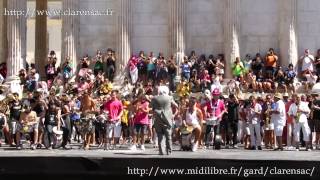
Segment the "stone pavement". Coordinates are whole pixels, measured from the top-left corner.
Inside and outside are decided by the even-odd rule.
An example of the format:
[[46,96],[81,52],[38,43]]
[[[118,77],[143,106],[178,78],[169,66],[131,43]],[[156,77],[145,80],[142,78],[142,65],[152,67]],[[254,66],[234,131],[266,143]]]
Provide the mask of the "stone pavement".
[[265,149],[261,151],[255,150],[244,150],[242,146],[238,149],[229,149],[213,150],[212,148],[208,149],[200,149],[196,152],[186,151],[179,151],[179,146],[174,146],[174,150],[171,156],[158,156],[158,150],[152,147],[152,145],[147,144],[145,152],[138,148],[134,151],[128,150],[128,146],[119,147],[115,150],[110,150],[106,151],[95,146],[92,147],[91,150],[86,150],[80,149],[80,145],[74,143],[71,150],[56,149],[50,150],[42,149],[32,150],[28,149],[18,150],[12,147],[4,146],[0,148],[0,157],[68,157],[109,158],[166,158],[189,159],[205,159],[248,160],[277,160],[300,161],[320,161],[320,150],[314,150],[310,152],[305,151],[302,147],[299,152],[293,151],[274,151]]

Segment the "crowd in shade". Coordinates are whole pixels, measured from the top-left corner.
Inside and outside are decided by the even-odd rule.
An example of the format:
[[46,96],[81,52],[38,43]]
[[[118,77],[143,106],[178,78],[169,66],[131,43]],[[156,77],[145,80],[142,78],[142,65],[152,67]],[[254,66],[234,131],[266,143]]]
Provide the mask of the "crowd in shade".
[[[159,148],[159,154],[171,154],[174,145],[184,150],[187,145],[192,150],[229,148],[255,150],[269,149],[278,150],[311,150],[320,148],[320,97],[318,93],[311,92],[312,86],[320,81],[320,49],[314,57],[307,48],[296,64],[283,64],[271,47],[265,55],[258,53],[252,57],[248,54],[243,58],[237,57],[230,67],[231,72],[226,72],[227,61],[222,54],[208,56],[204,54],[198,56],[194,50],[178,64],[176,56],[165,57],[163,53],[156,55],[152,52],[148,54],[142,51],[130,58],[124,72],[118,72],[116,52],[109,48],[104,52],[98,50],[94,56],[85,55],[75,67],[72,59],[66,57],[59,66],[55,51],[49,53],[45,69],[45,77],[41,77],[34,64],[28,64],[26,68],[20,70],[19,74],[23,96],[16,92],[9,93],[1,86],[0,122],[2,134],[2,142],[18,149],[29,147],[33,150],[39,148],[54,149],[59,148],[70,149],[76,146],[86,150],[97,148],[112,150],[125,147],[129,150],[145,150],[145,148]],[[5,63],[0,65],[1,83],[5,83],[7,72]],[[116,80],[116,74],[125,76],[124,81]],[[304,94],[298,94],[298,86],[302,87]],[[232,73],[232,78],[226,79],[226,73]]]

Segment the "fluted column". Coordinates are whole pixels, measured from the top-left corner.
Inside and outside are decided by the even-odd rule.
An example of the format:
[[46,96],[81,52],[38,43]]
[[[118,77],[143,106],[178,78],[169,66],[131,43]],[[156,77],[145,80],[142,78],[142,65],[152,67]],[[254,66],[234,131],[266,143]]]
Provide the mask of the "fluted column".
[[[26,16],[7,16],[7,33],[8,49],[7,70],[8,68],[7,75],[7,82],[10,86],[11,91],[21,93],[21,89],[19,84],[20,82],[18,75],[20,69],[24,68],[26,49]],[[12,10],[26,11],[27,4],[27,0],[8,0],[7,3],[7,9]]]
[[[79,27],[80,21],[79,16],[71,15],[64,15],[66,16],[62,16],[62,56],[61,63],[65,62],[66,57],[70,57],[71,62],[74,73],[76,70],[78,61],[79,33]],[[79,0],[63,0],[62,2],[62,6],[63,12],[67,11],[70,9],[71,11],[75,10],[79,10]]]
[[4,45],[5,33],[4,18],[5,18],[3,10],[4,10],[4,0],[0,0],[0,63],[5,62],[4,55]]
[[279,1],[281,9],[280,14],[280,31],[279,35],[280,49],[280,64],[283,66],[288,66],[288,64],[292,63],[295,67],[297,66],[298,58],[298,54],[297,33],[297,0],[281,0]]
[[116,62],[117,68],[116,73],[118,77],[121,76],[126,75],[126,68],[131,55],[131,42],[132,26],[131,21],[132,23],[132,5],[131,7],[132,0],[120,0],[120,12],[118,22],[118,33],[119,31],[118,38],[118,43],[119,41],[118,48],[118,55],[117,64]]
[[[35,65],[38,70],[40,74],[40,77],[43,78],[45,77],[45,65],[46,65],[48,49],[47,44],[47,17],[45,13],[42,15],[38,14],[36,17],[36,27],[35,50]],[[39,11],[47,10],[47,0],[36,0],[36,10]]]
[[[185,55],[185,45],[186,25],[186,3],[188,3],[184,0],[169,0],[169,7],[171,7],[170,16],[170,34],[171,32],[170,39],[170,50],[169,52],[176,57],[176,64],[180,67],[180,65],[183,61],[183,59]],[[178,70],[178,74],[180,74],[180,69],[179,67]]]
[[226,67],[226,71],[225,73],[227,78],[231,78],[232,76],[232,67],[234,60],[235,62],[236,57],[240,57],[239,39],[240,21],[240,0],[224,0],[225,4],[224,25],[224,38],[225,42],[224,47],[225,63]]

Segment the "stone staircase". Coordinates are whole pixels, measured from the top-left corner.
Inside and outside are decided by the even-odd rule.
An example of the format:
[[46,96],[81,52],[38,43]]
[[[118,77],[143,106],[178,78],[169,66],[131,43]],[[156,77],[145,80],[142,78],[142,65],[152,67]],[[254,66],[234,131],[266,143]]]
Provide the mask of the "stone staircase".
[[[113,89],[116,90],[121,90],[123,81],[125,77],[125,75],[119,75],[115,77],[113,85]],[[311,92],[311,87],[309,92],[306,91],[304,86],[301,82],[297,82],[294,84],[296,91],[296,93],[299,94],[307,94]],[[271,93],[269,93],[251,92],[243,92],[242,94],[245,99],[249,98],[252,94],[253,95],[257,97],[261,97],[265,98],[266,95]],[[223,79],[225,80],[221,83],[223,91],[222,94],[224,95],[228,95],[227,88],[227,83],[232,79]],[[192,93],[192,96],[198,97],[202,95],[201,94],[200,92],[198,93]],[[290,92],[289,95],[291,94]]]

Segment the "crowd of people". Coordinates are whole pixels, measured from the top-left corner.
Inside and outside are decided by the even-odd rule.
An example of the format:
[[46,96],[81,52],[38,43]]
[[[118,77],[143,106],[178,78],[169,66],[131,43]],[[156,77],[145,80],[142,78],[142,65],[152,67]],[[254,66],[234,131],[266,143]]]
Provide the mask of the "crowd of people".
[[[206,56],[202,55],[198,57],[193,50],[190,56],[185,56],[179,66],[175,56],[166,57],[161,53],[156,57],[152,51],[148,56],[142,50],[137,56],[133,55],[128,62],[127,71],[120,73],[127,75],[120,88],[115,89],[113,81],[117,70],[116,65],[117,59],[114,50],[108,49],[105,54],[99,50],[93,58],[86,54],[79,62],[77,69],[73,69],[72,61],[68,56],[61,65],[57,65],[57,58],[54,51],[49,52],[48,61],[45,67],[45,77],[41,77],[34,64],[27,65],[26,69],[22,69],[19,74],[24,96],[14,93],[5,94],[0,106],[0,120],[3,137],[6,143],[18,149],[23,149],[22,139],[26,139],[31,145],[31,150],[44,147],[48,149],[57,148],[71,149],[70,143],[80,143],[83,149],[89,149],[94,145],[107,150],[116,149],[121,145],[126,145],[131,150],[141,149],[145,151],[145,143],[150,143],[159,148],[159,154],[172,154],[172,143],[181,145],[181,137],[183,129],[187,128],[192,133],[193,139],[191,151],[195,151],[199,148],[209,149],[217,140],[216,135],[221,135],[221,142],[225,148],[238,148],[241,143],[245,149],[258,150],[265,149],[284,150],[283,144],[289,149],[299,150],[299,146],[305,146],[307,151],[320,147],[320,96],[316,93],[302,95],[296,94],[296,83],[300,82],[305,85],[305,92],[309,92],[313,85],[320,80],[320,49],[315,57],[311,55],[309,50],[305,50],[305,54],[301,57],[297,65],[290,64],[285,68],[271,47],[265,57],[258,53],[252,59],[249,54],[242,60],[238,56],[231,68],[233,76],[231,80],[224,80],[226,72],[226,61],[223,54]],[[0,64],[0,72],[3,82],[6,77],[6,64]],[[265,94],[265,97],[257,96],[256,93]],[[4,94],[6,90],[2,88],[0,93]]]

